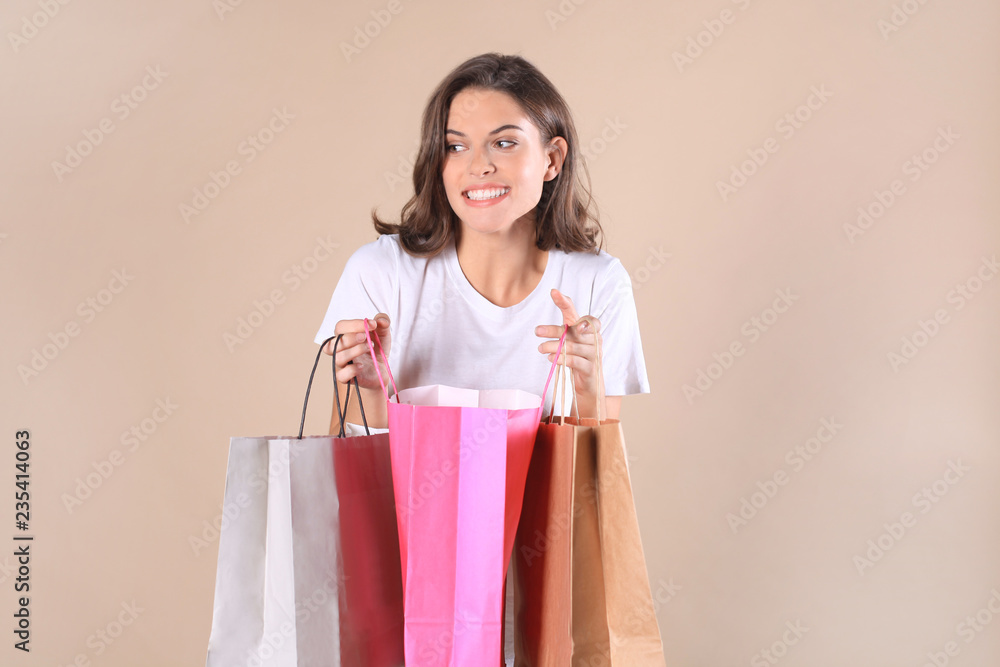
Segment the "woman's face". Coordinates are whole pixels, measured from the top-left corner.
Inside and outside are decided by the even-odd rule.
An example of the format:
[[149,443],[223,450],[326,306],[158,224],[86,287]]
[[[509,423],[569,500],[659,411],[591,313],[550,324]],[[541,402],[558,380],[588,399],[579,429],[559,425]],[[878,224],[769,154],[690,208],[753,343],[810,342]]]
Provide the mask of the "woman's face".
[[500,91],[467,88],[455,96],[450,107],[446,128],[447,149],[442,173],[443,183],[451,206],[463,224],[463,230],[490,234],[506,232],[518,220],[534,227],[534,210],[541,197],[543,183],[556,177],[566,153],[566,141],[559,136],[544,146],[539,131],[512,97]]

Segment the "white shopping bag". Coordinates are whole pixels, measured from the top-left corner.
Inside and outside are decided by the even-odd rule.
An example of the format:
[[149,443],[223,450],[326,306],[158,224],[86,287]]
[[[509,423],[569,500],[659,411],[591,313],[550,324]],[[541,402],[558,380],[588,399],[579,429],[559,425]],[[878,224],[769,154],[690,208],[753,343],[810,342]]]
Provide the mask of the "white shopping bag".
[[234,437],[230,445],[212,624],[206,665],[210,667],[301,667],[305,666],[394,667],[403,666],[403,607],[399,548],[392,487],[388,433],[343,438],[344,416],[341,412],[341,435],[301,438],[277,437]]

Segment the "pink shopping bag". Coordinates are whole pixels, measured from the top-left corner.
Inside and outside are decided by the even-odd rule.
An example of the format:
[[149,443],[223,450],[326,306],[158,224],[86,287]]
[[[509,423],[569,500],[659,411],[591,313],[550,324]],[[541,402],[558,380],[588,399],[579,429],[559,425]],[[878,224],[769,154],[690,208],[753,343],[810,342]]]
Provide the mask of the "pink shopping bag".
[[[407,667],[496,667],[502,660],[504,583],[521,509],[528,467],[542,414],[542,397],[517,390],[475,390],[436,385],[398,391],[389,370],[396,401],[390,400],[385,383],[379,375],[387,401],[390,449],[404,592],[404,654]],[[556,366],[552,365],[543,392],[544,397]],[[369,350],[378,370],[374,347],[369,335]],[[566,330],[558,343],[561,352]]]

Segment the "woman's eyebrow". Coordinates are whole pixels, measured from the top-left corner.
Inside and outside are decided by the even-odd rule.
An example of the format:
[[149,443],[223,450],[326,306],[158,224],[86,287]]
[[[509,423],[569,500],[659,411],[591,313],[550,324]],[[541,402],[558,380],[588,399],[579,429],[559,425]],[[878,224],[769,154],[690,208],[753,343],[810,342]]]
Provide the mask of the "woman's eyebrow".
[[[523,132],[525,131],[519,126],[511,124],[507,124],[497,128],[489,133],[489,135],[494,135],[500,133],[504,131],[514,129]],[[466,137],[466,135],[456,130],[451,129],[447,129],[445,134],[453,134],[462,137]]]

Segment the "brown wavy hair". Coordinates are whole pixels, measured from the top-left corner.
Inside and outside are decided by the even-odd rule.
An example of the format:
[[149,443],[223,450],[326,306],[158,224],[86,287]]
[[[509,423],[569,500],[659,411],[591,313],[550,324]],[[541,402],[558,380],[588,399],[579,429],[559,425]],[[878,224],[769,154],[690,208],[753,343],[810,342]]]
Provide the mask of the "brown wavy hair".
[[554,179],[544,182],[540,199],[535,210],[536,245],[539,249],[596,252],[602,245],[603,232],[589,186],[589,174],[578,150],[578,137],[569,107],[554,86],[536,67],[520,56],[488,53],[471,58],[454,69],[438,86],[429,99],[422,118],[420,146],[413,170],[414,194],[402,208],[399,224],[385,222],[372,210],[373,225],[380,235],[398,233],[404,250],[415,256],[432,256],[441,251],[453,238],[457,240],[461,233],[461,223],[451,206],[443,186],[442,169],[446,154],[446,127],[451,104],[457,94],[468,88],[504,92],[515,100],[538,129],[544,145],[557,136],[566,139],[568,149],[560,172]]

